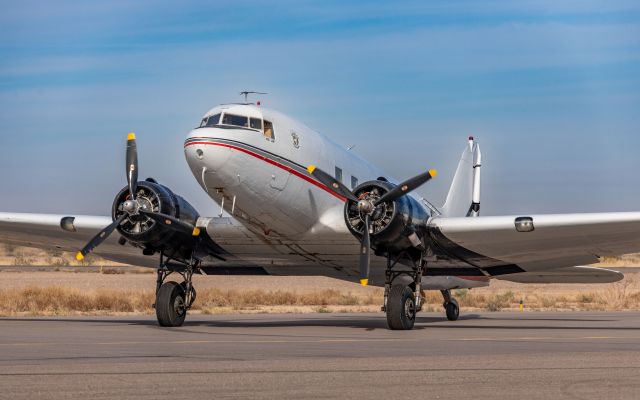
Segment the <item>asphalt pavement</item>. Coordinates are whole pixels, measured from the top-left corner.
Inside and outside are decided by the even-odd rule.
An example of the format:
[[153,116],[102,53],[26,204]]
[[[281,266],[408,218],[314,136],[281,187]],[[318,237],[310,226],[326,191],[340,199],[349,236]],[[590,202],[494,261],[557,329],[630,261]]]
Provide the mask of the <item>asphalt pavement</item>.
[[194,315],[180,328],[159,328],[153,317],[0,318],[0,398],[15,399],[57,398],[108,399],[120,398],[153,399],[176,398],[325,399],[446,398],[599,399],[640,399],[640,312],[600,313],[498,313],[464,314],[459,321],[449,322],[439,313],[422,313],[413,331],[389,331],[383,314]]

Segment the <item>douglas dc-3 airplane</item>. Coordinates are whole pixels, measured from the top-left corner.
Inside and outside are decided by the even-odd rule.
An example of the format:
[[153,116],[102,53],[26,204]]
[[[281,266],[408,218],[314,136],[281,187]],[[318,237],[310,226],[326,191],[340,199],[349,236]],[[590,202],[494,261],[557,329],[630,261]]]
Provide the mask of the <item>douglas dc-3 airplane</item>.
[[[135,134],[128,134],[126,149],[126,174],[128,185],[115,196],[110,216],[98,216],[0,213],[0,241],[49,249],[76,250],[79,261],[93,250],[103,258],[157,269],[155,312],[160,326],[181,326],[197,295],[192,284],[192,273],[298,275],[327,276],[385,287],[383,309],[390,329],[413,329],[416,313],[423,306],[422,290],[441,290],[448,320],[457,320],[460,311],[451,289],[487,286],[493,278],[524,283],[598,283],[619,281],[623,276],[619,272],[579,265],[596,263],[600,257],[640,251],[640,213],[479,216],[481,155],[477,141],[469,137],[444,205],[440,207],[410,193],[437,175],[432,169],[400,182],[318,132],[285,115],[250,102],[246,103],[221,105],[210,110],[184,141],[184,154],[196,181],[220,207],[220,216],[202,217],[186,200],[152,178],[139,182]],[[178,282],[167,280],[168,276],[181,276]]]

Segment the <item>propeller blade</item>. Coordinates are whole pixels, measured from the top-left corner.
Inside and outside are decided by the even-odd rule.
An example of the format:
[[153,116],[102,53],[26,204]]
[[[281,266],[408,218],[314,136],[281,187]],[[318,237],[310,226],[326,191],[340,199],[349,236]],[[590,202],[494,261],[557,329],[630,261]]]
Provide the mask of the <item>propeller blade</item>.
[[132,131],[131,133],[129,133],[127,138],[126,157],[126,175],[130,193],[133,200],[135,200],[137,190],[138,172],[138,159],[137,152],[136,139],[135,135]]
[[358,202],[358,200],[352,192],[341,182],[336,179],[332,176],[313,165],[309,165],[307,169],[309,173],[317,179],[327,187],[339,195],[348,199],[355,202]]
[[359,262],[360,278],[360,282],[362,286],[368,286],[368,281],[370,269],[370,224],[369,215],[365,215],[365,227],[363,232],[363,236],[361,244],[361,248]]
[[167,214],[151,212],[140,210],[139,212],[144,215],[149,217],[158,223],[169,226],[177,230],[189,235],[194,236],[200,236],[200,229],[186,222],[182,221]]
[[110,235],[114,230],[127,216],[127,214],[123,214],[109,225],[92,238],[81,250],[76,253],[76,259],[81,262],[85,257],[88,254],[110,236]]
[[374,204],[375,207],[380,204],[385,202],[389,202],[393,201],[402,196],[414,190],[433,178],[437,175],[437,171],[433,169],[426,172],[411,178],[401,183],[392,189],[377,200]]

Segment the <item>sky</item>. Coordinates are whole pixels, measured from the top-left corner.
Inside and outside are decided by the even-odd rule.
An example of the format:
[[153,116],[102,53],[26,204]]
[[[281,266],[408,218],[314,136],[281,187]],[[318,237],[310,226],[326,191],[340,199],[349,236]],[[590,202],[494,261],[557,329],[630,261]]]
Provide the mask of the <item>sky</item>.
[[124,160],[126,133],[137,132],[141,178],[152,176],[186,198],[204,215],[215,215],[219,211],[197,184],[184,159],[182,142],[206,111],[217,104],[240,101],[239,90],[263,90],[262,103],[300,120],[364,157],[400,179],[435,167],[439,176],[418,191],[435,204],[442,204],[468,136],[475,135],[483,151],[482,214],[489,215],[640,210],[640,26],[640,4],[636,1],[396,1],[290,1],[276,2],[246,1],[1,1],[0,38],[0,211],[108,215],[114,195],[125,185]]

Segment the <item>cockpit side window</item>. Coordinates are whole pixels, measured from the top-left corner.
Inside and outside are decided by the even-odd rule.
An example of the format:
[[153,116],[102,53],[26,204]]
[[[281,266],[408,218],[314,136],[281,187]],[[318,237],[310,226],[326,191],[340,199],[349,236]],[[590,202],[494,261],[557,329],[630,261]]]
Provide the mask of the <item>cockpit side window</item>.
[[229,125],[231,125],[243,127],[247,127],[249,126],[248,121],[248,117],[225,113],[223,117],[222,124]]
[[265,120],[264,121],[264,137],[270,140],[275,140],[275,136],[272,122]]
[[250,127],[254,129],[261,130],[262,130],[262,120],[258,118],[250,118]]
[[219,124],[220,116],[222,114],[216,114],[212,116],[209,116],[206,122],[205,126],[207,127],[211,127]]

